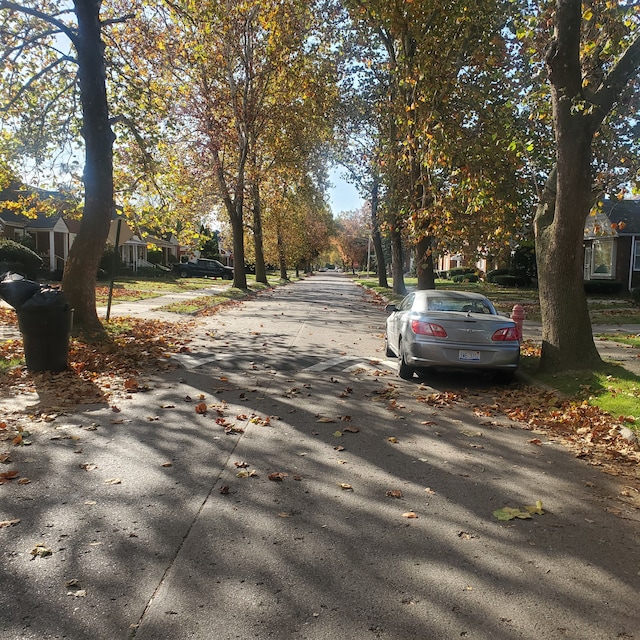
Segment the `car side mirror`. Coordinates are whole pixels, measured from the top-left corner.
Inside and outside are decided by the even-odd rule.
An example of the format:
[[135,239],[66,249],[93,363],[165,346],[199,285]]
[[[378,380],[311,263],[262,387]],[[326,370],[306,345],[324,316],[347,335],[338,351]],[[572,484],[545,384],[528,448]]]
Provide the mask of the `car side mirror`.
[[389,313],[392,313],[397,311],[397,307],[396,304],[389,304],[385,306],[385,311]]

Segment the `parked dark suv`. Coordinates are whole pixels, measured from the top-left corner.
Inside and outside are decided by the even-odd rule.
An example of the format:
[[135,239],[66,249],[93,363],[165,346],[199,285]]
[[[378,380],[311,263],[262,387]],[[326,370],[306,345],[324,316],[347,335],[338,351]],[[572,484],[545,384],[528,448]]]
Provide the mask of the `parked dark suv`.
[[184,278],[191,277],[217,277],[229,279],[233,279],[233,268],[224,265],[217,260],[205,259],[198,259],[194,263],[193,261],[174,264],[173,269],[174,273],[180,277]]

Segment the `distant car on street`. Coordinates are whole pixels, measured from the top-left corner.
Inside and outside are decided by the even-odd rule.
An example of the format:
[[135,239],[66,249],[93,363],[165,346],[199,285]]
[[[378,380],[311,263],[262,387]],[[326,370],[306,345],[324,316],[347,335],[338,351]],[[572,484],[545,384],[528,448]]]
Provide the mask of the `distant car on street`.
[[200,258],[195,261],[184,262],[178,263],[173,265],[173,270],[175,274],[182,278],[195,277],[218,277],[232,280],[234,271],[232,267],[225,266],[220,262],[216,260]]
[[479,293],[439,290],[421,290],[409,294],[397,305],[387,305],[386,310],[390,313],[386,323],[385,346],[387,357],[399,357],[398,374],[402,379],[411,379],[415,372],[439,368],[448,368],[484,371],[491,371],[500,382],[508,382],[512,380],[519,364],[521,332],[515,322],[506,316],[499,315],[490,301]]

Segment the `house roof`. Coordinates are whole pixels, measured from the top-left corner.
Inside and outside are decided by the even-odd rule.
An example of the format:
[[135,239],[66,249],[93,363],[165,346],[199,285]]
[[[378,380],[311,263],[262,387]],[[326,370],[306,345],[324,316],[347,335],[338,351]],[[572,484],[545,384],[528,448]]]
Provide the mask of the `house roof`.
[[619,236],[640,235],[640,200],[604,200],[601,210],[597,212],[595,216],[591,215],[587,218],[585,229],[585,238],[593,238],[605,236],[615,237]]

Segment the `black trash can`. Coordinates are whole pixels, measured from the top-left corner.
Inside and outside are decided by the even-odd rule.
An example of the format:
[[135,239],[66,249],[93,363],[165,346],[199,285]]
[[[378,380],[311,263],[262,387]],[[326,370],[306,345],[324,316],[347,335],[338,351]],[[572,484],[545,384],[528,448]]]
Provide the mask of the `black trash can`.
[[23,342],[26,364],[28,369],[35,372],[46,371],[59,372],[68,368],[68,359],[69,343],[73,320],[73,311],[65,299],[61,291],[54,289],[44,288],[39,292],[33,295],[17,309],[18,325],[23,337]]
[[27,280],[15,274],[7,274],[0,284],[0,296],[16,309],[19,329],[22,334],[26,364],[28,369],[35,372],[46,371],[59,372],[68,368],[68,360],[69,342],[73,319],[73,312],[61,291]]

